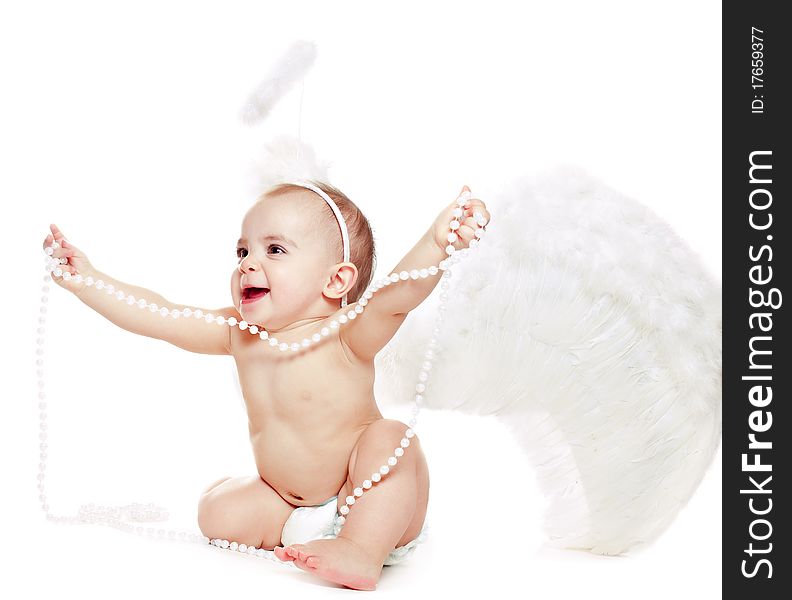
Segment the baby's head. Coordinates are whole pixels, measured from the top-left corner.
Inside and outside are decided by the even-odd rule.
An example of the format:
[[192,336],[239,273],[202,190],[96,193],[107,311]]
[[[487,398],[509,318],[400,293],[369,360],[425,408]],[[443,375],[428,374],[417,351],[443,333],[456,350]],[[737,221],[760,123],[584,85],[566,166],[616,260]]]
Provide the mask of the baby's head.
[[[238,265],[232,276],[231,290],[234,303],[244,320],[272,331],[278,331],[300,321],[325,317],[337,311],[345,294],[350,304],[358,300],[371,282],[375,265],[375,248],[371,227],[359,208],[340,191],[325,183],[310,181],[334,201],[345,220],[349,238],[350,260],[343,262],[343,244],[340,226],[330,206],[318,193],[299,185],[287,183],[276,186],[263,194],[247,212],[242,222],[241,237],[237,245]],[[264,296],[258,290],[242,291],[246,285],[269,290]]]

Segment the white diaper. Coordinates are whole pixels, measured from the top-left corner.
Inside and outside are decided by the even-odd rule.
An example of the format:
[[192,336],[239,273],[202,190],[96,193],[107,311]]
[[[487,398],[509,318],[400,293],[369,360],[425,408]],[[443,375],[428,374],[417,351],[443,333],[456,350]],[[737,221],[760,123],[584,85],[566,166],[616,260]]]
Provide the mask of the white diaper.
[[[316,539],[331,539],[336,538],[342,527],[338,522],[337,496],[334,496],[321,505],[296,508],[292,513],[284,525],[282,533],[281,542],[284,547],[293,544],[303,544]],[[422,529],[416,538],[407,544],[391,551],[383,564],[387,566],[399,563],[407,559],[414,551],[415,547],[426,539],[428,530],[426,520]]]

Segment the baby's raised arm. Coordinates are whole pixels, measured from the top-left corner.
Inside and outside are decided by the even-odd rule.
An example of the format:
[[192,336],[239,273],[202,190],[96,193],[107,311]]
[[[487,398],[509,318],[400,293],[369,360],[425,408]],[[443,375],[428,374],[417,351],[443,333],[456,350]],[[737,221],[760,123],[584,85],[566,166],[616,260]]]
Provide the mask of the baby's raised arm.
[[[404,321],[408,313],[423,302],[436,286],[443,274],[439,271],[424,278],[406,276],[410,271],[436,265],[447,257],[446,247],[451,244],[456,251],[468,247],[475,237],[475,230],[479,227],[474,214],[478,212],[483,224],[489,223],[490,216],[483,201],[470,197],[470,189],[464,186],[459,197],[466,200],[463,206],[457,205],[457,200],[441,211],[432,225],[413,248],[399,263],[391,273],[400,274],[400,284],[380,289],[371,304],[366,306],[367,317],[349,322],[339,333],[341,339],[354,354],[365,360],[371,360],[395,334]],[[449,226],[452,221],[457,229],[449,236]]]
[[[61,248],[56,249],[52,256],[69,260],[61,268],[72,273],[79,272],[84,278],[91,277],[95,282],[102,281],[104,289],[100,290],[72,280],[68,281],[52,275],[57,284],[75,294],[81,301],[118,326],[133,333],[168,342],[178,347],[195,353],[225,355],[231,354],[230,343],[230,326],[219,325],[183,315],[175,319],[169,314],[163,317],[158,310],[165,307],[170,311],[175,309],[182,313],[187,306],[170,302],[160,295],[148,289],[121,282],[95,269],[82,251],[66,240],[56,226],[51,225],[52,233],[45,238],[44,247],[49,247],[54,239],[61,244]],[[209,314],[226,317],[233,316],[240,317],[234,307],[213,310],[190,308],[194,311],[201,310],[204,315]],[[119,290],[134,297],[136,302],[131,306],[114,296]],[[142,299],[146,301],[146,306],[141,308],[135,303]],[[154,303],[158,309],[155,313],[150,308]],[[115,290],[108,294],[108,289]]]

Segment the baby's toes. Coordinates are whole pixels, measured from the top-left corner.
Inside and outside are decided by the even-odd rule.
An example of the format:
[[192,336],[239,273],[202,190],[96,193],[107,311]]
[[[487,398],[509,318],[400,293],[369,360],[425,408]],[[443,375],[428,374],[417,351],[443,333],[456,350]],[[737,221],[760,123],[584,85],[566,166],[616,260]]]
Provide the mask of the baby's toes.
[[287,551],[287,550],[282,547],[276,547],[274,548],[274,552],[277,558],[284,562],[289,561],[293,561],[294,559]]
[[304,548],[300,548],[298,551],[298,556],[300,560],[304,561],[304,562],[308,560],[311,556],[312,555],[307,552],[306,552]]

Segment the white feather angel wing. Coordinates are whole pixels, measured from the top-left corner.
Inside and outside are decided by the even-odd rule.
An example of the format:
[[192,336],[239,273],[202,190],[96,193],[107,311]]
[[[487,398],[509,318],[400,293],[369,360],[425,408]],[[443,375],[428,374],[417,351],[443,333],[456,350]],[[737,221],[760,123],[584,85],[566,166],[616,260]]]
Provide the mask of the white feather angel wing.
[[[454,266],[446,313],[438,338],[439,350],[427,385],[425,407],[499,416],[516,436],[536,469],[540,486],[551,500],[544,524],[552,545],[614,555],[652,541],[667,527],[698,486],[719,443],[721,427],[721,290],[681,238],[650,209],[617,193],[578,168],[563,167],[540,177],[519,179],[487,201],[493,219],[484,241],[468,258]],[[435,294],[413,312],[389,345],[377,356],[378,388],[399,401],[409,402],[422,358],[414,349],[424,347],[436,313]],[[454,385],[464,378],[465,388]]]

